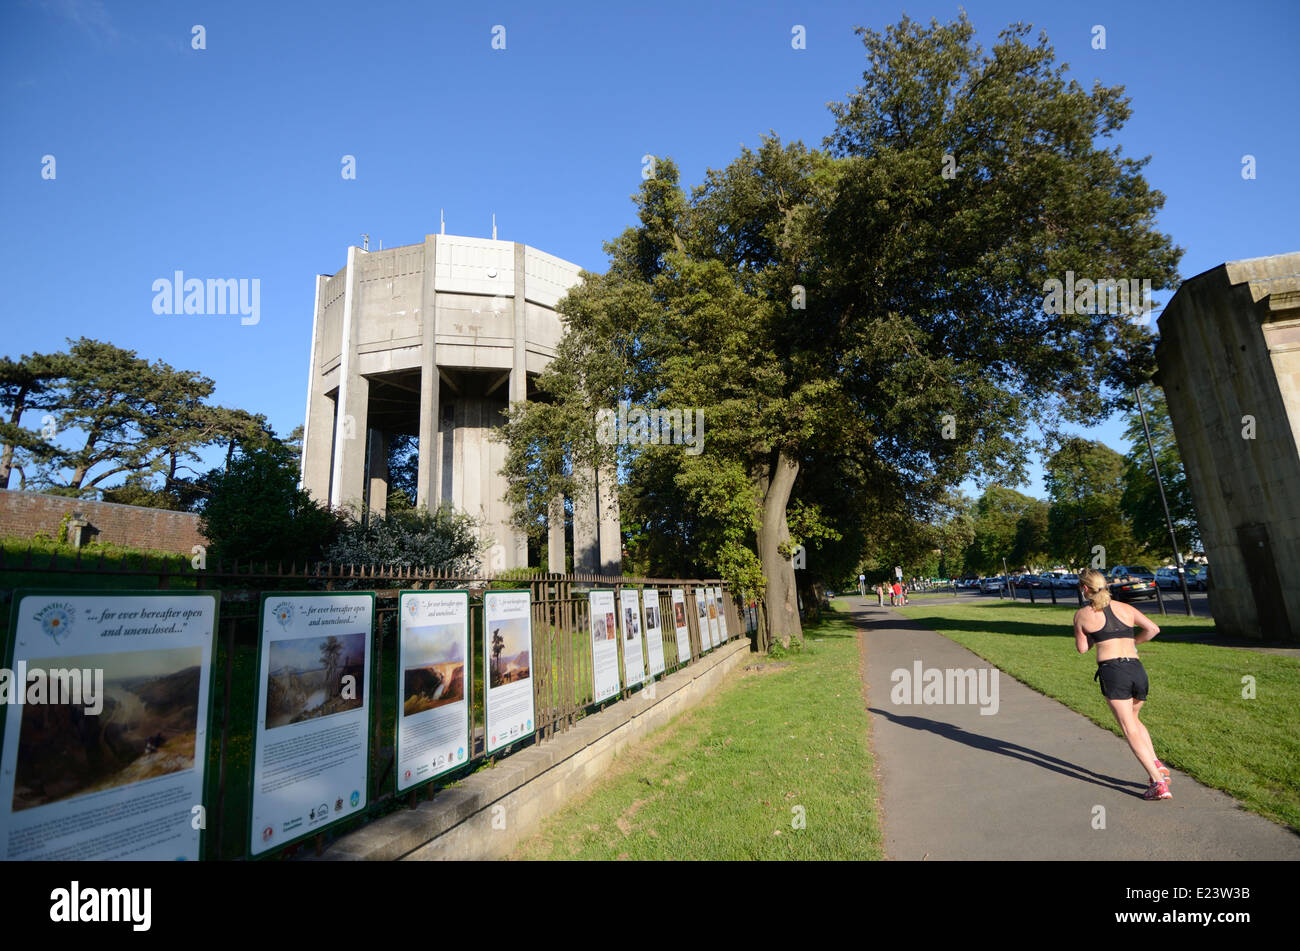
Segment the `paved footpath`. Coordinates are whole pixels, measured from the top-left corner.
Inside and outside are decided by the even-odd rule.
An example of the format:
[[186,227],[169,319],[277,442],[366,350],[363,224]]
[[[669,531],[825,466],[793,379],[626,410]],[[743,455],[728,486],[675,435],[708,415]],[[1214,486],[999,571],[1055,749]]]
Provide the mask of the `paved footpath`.
[[[862,635],[864,671],[881,794],[881,808],[887,858],[908,860],[1007,859],[1191,860],[1300,859],[1300,837],[1283,826],[1243,810],[1233,798],[1174,771],[1171,783],[1174,800],[1149,803],[1140,797],[1148,782],[1125,741],[1061,704],[1034,691],[1005,674],[999,674],[997,714],[981,716],[979,704],[893,704],[894,670],[912,671],[918,659],[924,668],[994,670],[988,662],[948,639],[864,598],[847,598]],[[1098,806],[1104,807],[1105,829],[1093,829]]]

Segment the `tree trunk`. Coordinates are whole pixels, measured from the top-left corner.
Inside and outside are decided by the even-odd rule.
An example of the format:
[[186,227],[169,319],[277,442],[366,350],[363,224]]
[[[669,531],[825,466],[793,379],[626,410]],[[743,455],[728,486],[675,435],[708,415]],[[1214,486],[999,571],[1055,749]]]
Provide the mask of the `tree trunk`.
[[768,471],[762,473],[758,481],[762,498],[763,512],[758,538],[759,556],[767,583],[764,598],[772,637],[788,648],[792,640],[802,641],[802,629],[798,608],[796,579],[791,559],[781,555],[780,548],[790,542],[786,510],[799,469],[799,461],[789,458],[782,450]]
[[[14,453],[14,444],[6,443],[3,447],[3,451],[0,455],[0,488],[7,489],[9,485]],[[13,426],[17,427],[26,407],[25,402],[28,388],[25,386],[19,389],[15,400],[10,422]]]

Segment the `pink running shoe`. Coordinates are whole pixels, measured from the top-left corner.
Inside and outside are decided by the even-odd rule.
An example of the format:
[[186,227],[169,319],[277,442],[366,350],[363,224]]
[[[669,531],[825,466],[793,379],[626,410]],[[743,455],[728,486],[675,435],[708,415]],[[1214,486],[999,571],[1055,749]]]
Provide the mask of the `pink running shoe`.
[[1166,782],[1163,781],[1150,784],[1144,793],[1143,798],[1150,801],[1159,800],[1172,799],[1173,797]]
[[1155,762],[1157,770],[1161,775],[1165,783],[1168,784],[1171,779],[1171,771],[1157,758]]

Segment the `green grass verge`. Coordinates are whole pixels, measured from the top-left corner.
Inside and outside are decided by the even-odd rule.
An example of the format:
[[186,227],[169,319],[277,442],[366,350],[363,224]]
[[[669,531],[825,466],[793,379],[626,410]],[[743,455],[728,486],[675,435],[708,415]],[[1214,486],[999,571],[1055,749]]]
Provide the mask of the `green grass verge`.
[[[1162,634],[1138,649],[1151,680],[1151,693],[1142,713],[1160,759],[1203,783],[1229,793],[1253,811],[1300,831],[1300,732],[1296,726],[1296,712],[1300,707],[1300,659],[1227,647],[1178,642],[1179,634],[1211,634],[1215,628],[1211,619],[1174,615],[1154,618]],[[1076,606],[1049,606],[992,602],[972,605],[914,605],[899,610],[910,619],[939,631],[1035,690],[1057,700],[1118,735],[1122,734],[1094,681],[1095,653],[1077,654],[1070,624]],[[1245,677],[1254,678],[1256,697],[1244,699]]]
[[[179,571],[190,562],[190,555],[130,548],[106,543],[90,543],[79,551],[71,545],[48,540],[0,537],[0,553],[4,557],[0,573],[0,588],[52,588],[127,589],[156,587],[156,580],[146,576],[113,574],[116,571]],[[173,578],[173,588],[194,588],[193,579]],[[24,567],[30,551],[31,567]],[[86,570],[72,572],[79,564]]]
[[773,664],[758,672],[734,670],[707,702],[685,713],[649,739],[622,754],[607,775],[581,797],[543,821],[541,830],[517,848],[514,859],[876,859],[883,853],[857,639],[850,618],[836,612],[806,630],[806,648],[786,654],[779,664],[753,656],[747,663]]

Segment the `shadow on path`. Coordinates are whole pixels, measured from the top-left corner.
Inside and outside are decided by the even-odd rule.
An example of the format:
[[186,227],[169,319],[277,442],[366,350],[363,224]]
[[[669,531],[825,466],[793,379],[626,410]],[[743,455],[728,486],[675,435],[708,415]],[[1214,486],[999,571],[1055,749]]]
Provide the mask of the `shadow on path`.
[[1141,783],[1120,779],[1091,771],[1077,765],[1020,745],[969,732],[955,725],[922,717],[898,715],[877,707],[868,707],[869,711],[888,718],[891,722],[916,730],[925,730],[953,741],[978,749],[996,753],[1026,762],[1072,778],[1140,797],[1147,786]]

